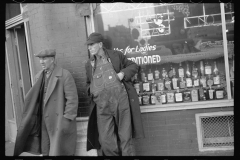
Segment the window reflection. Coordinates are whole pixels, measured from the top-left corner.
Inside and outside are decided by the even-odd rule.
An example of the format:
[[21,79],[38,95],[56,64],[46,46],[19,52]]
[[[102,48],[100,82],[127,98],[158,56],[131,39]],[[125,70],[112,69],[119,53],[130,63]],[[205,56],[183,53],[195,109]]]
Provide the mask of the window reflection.
[[[191,71],[193,66],[198,68],[200,71],[200,60],[202,64],[211,66],[212,74],[216,64],[220,75],[222,87],[226,87],[225,68],[224,62],[223,41],[221,16],[220,5],[219,3],[209,3],[193,4],[189,3],[179,4],[173,3],[169,4],[149,3],[147,4],[110,3],[108,4],[102,4],[99,6],[95,15],[95,31],[102,33],[105,37],[105,47],[109,49],[119,50],[131,60],[135,62],[141,66],[141,70],[147,74],[150,69],[152,71],[159,70],[161,79],[162,70],[170,71],[173,68],[179,68],[179,63],[181,63],[181,67],[186,69],[187,65]],[[234,8],[233,4],[229,3],[225,5],[225,11],[229,57],[233,53],[234,23]],[[213,78],[213,75],[212,75],[208,78]]]

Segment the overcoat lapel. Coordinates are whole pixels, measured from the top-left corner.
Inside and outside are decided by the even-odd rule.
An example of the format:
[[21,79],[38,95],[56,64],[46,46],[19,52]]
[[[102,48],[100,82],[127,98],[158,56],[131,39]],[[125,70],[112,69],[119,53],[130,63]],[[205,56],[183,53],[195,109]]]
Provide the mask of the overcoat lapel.
[[49,81],[46,93],[46,96],[44,100],[44,108],[46,104],[54,89],[58,80],[58,76],[62,76],[62,68],[60,68],[56,66],[54,69]]
[[[119,67],[119,58],[118,60],[115,56],[114,58],[114,54],[112,53],[113,51],[105,49],[104,51],[105,51],[107,58],[110,58],[110,60],[115,71],[117,73],[122,69],[120,68]],[[121,64],[121,61],[120,62]]]

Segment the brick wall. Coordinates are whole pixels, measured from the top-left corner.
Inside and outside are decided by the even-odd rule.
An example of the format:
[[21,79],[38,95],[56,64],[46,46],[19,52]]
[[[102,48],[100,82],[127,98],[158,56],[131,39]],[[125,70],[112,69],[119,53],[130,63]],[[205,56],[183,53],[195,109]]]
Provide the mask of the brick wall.
[[[56,63],[63,68],[69,70],[74,78],[77,86],[79,101],[78,117],[83,117],[88,115],[87,106],[88,105],[86,96],[85,79],[86,79],[85,72],[85,63],[88,57],[87,47],[83,44],[86,40],[86,31],[84,17],[82,17],[77,13],[76,4],[72,3],[63,3],[59,4],[55,3],[51,4],[37,3],[29,3],[28,6],[28,11],[27,16],[29,19],[30,32],[32,47],[33,54],[35,54],[41,50],[47,48],[55,48],[57,52],[56,59]],[[38,58],[33,57],[34,65],[34,74],[41,70]]]
[[187,110],[175,111],[157,112],[151,113],[142,113],[142,117],[144,129],[146,137],[145,139],[134,140],[134,144],[136,152],[136,155],[141,156],[149,156],[153,155],[158,156],[212,156],[212,155],[216,156],[220,156],[225,155],[232,156],[234,151],[226,151],[204,152],[199,152],[197,138],[196,122],[195,118],[195,114],[200,113],[204,113],[224,111],[232,111],[234,107],[224,107],[222,108],[198,109]]

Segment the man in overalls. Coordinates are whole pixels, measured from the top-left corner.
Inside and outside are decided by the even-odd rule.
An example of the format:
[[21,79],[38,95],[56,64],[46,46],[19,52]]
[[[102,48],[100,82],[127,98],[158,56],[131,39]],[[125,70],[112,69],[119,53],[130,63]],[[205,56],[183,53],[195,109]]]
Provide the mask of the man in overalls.
[[[103,46],[103,36],[98,33],[92,33],[89,37],[86,43],[90,52],[91,56],[90,60],[86,64],[88,90],[91,100],[90,116],[88,126],[88,139],[87,150],[94,149],[100,149],[94,145],[94,140],[90,139],[96,130],[89,128],[93,127],[91,120],[94,115],[96,115],[97,125],[97,131],[99,135],[98,140],[100,144],[103,155],[110,156],[118,156],[121,149],[121,151],[123,156],[133,156],[132,139],[132,133],[137,137],[144,137],[137,94],[131,83],[130,79],[136,74],[138,67],[135,63],[127,59],[121,52],[117,51],[106,50]],[[120,148],[118,147],[117,138],[119,136],[120,144]],[[117,133],[115,132],[115,128],[117,128]]]

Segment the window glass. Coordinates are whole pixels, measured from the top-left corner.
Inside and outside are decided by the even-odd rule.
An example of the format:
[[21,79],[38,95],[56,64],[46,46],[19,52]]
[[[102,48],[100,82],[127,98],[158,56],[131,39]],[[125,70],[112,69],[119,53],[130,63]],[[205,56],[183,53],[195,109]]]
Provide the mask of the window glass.
[[[133,79],[133,83],[140,83],[140,96],[147,94],[152,95],[158,92],[161,94],[172,92],[174,96],[179,90],[185,97],[187,90],[190,94],[190,101],[210,100],[227,98],[225,70],[224,60],[223,43],[222,27],[220,5],[219,3],[208,3],[194,4],[188,3],[180,4],[140,3],[142,4],[114,3],[102,3],[95,10],[95,30],[103,34],[105,38],[105,47],[109,49],[119,50],[131,60],[137,63],[140,67],[138,75]],[[227,14],[231,10],[226,8],[226,16],[228,44],[233,44],[233,28],[232,17],[234,14]],[[144,89],[144,84],[141,88],[141,83],[149,83],[150,87],[149,91]],[[192,91],[197,89],[198,98],[191,97]],[[158,89],[159,78],[164,84],[163,89]],[[170,93],[166,101],[170,103],[174,103],[177,101],[171,99]],[[177,80],[173,83],[173,78],[176,78]],[[184,68],[183,73],[179,68]],[[169,84],[164,83],[170,80]],[[185,87],[180,85],[185,83]],[[160,73],[159,76],[154,73]],[[150,77],[153,73],[153,78]]]
[[7,3],[6,6],[6,15],[5,19],[6,21],[20,14],[21,14],[20,5],[21,4],[13,3]]

